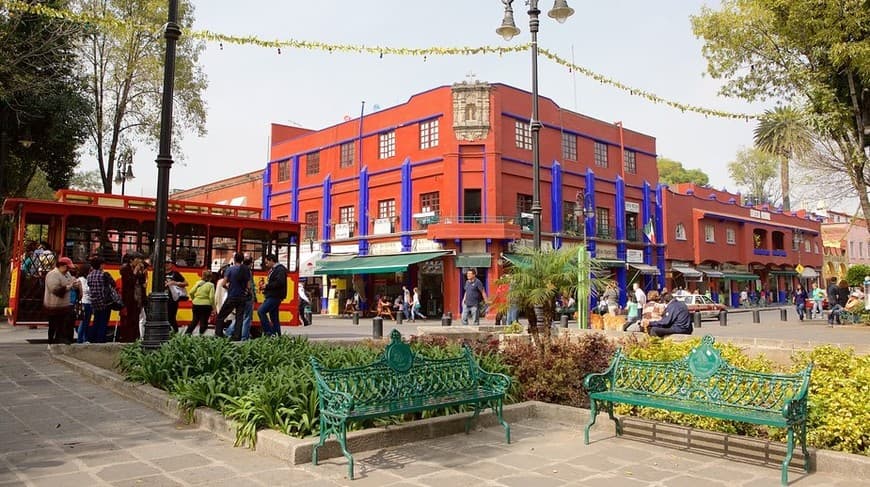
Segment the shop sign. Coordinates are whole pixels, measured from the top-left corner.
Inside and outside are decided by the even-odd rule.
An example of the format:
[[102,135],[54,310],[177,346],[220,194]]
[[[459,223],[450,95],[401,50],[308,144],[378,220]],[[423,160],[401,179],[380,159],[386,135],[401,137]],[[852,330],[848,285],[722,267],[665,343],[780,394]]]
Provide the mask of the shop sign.
[[625,204],[625,208],[626,212],[635,213],[640,213],[640,204],[635,202],[626,201]]
[[418,266],[419,272],[422,274],[443,274],[443,260],[439,258],[419,263]]
[[392,222],[391,218],[380,218],[374,220],[373,233],[375,235],[379,235],[388,234],[392,233]]
[[752,209],[750,209],[749,212],[751,218],[753,218],[765,220],[770,221],[771,219],[771,214],[768,212]]
[[629,263],[643,263],[643,251],[635,249],[626,249],[626,261]]
[[335,225],[334,230],[335,228],[335,239],[346,239],[351,238],[351,225],[347,223],[340,223]]
[[413,251],[438,251],[443,249],[443,245],[440,243],[433,240],[427,239],[414,239],[412,242],[412,247]]
[[333,244],[330,248],[331,252],[335,254],[351,254],[359,252],[359,244]]
[[727,272],[731,271],[736,272],[748,272],[748,265],[741,265],[726,263],[720,264],[720,271]]
[[396,254],[401,253],[402,249],[401,242],[397,241],[392,242],[382,242],[374,243],[370,244],[369,251],[369,255],[385,255]]
[[616,246],[610,245],[603,245],[599,244],[596,248],[596,257],[606,259],[617,259],[617,253]]

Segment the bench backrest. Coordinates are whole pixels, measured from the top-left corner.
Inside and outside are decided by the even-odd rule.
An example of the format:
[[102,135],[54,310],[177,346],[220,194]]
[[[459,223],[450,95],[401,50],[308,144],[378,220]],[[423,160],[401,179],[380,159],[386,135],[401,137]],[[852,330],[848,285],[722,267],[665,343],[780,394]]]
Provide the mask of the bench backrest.
[[613,360],[613,382],[610,386],[615,390],[671,397],[677,399],[705,401],[715,405],[732,406],[765,411],[782,409],[786,402],[806,396],[812,369],[812,363],[802,372],[795,374],[778,374],[754,372],[736,368],[723,359],[717,349],[713,347],[714,338],[709,335],[683,359],[666,362],[644,361],[627,358],[619,349]]
[[325,368],[313,358],[311,360],[316,380],[330,389],[348,394],[359,404],[375,404],[403,398],[428,397],[473,389],[478,383],[477,364],[471,351],[465,346],[460,356],[446,359],[430,359],[413,353],[408,345],[402,341],[401,334],[394,329],[391,333],[391,342],[378,360],[370,364],[353,368],[331,369]]

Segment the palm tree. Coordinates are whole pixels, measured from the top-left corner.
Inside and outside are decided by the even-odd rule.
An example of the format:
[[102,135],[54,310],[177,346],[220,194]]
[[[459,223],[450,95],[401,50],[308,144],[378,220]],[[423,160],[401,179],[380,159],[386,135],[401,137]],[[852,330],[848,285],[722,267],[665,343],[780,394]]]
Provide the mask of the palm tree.
[[760,117],[759,122],[754,132],[754,139],[757,147],[780,158],[780,174],[783,203],[783,210],[790,211],[790,200],[789,163],[794,156],[811,148],[811,132],[807,125],[805,115],[801,109],[793,106],[779,106],[772,110],[768,110]]

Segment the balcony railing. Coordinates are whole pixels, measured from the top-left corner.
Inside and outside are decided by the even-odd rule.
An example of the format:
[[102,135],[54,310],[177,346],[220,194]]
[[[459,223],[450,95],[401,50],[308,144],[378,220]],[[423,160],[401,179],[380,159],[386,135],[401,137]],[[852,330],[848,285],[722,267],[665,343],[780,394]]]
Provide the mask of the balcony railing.
[[766,256],[770,256],[771,255],[771,251],[767,249],[754,248],[753,251],[754,255]]
[[775,249],[772,251],[772,255],[774,256],[785,257],[787,256],[787,252],[785,250],[781,249]]

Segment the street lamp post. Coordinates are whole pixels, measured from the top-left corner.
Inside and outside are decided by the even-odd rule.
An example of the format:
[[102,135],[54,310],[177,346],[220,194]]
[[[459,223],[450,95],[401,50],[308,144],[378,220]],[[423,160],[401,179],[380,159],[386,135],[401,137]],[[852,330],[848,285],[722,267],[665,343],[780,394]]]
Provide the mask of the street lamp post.
[[126,181],[131,180],[135,178],[132,171],[133,159],[132,151],[126,149],[118,159],[116,171],[116,176],[113,183],[121,185],[121,195],[125,195],[125,187]]
[[[542,209],[540,197],[540,134],[541,124],[539,118],[538,69],[538,52],[537,35],[539,28],[539,17],[538,0],[528,0],[529,7],[528,11],[531,36],[532,84],[532,111],[530,124],[533,160],[533,199],[531,209],[533,216],[533,246],[535,250],[541,250],[541,233]],[[509,40],[521,32],[514,23],[512,6],[513,0],[502,0],[505,6],[505,12],[502,24],[495,32],[500,35],[506,40]],[[548,16],[562,23],[575,12],[567,4],[567,0],[556,0],[552,9],[548,12]]]
[[165,261],[170,169],[173,163],[171,148],[176,45],[181,33],[178,23],[178,0],[168,0],[168,21],[165,27],[166,50],[165,54],[159,151],[156,161],[158,172],[156,203],[152,289],[149,298],[143,341],[143,349],[157,349],[169,338],[171,327],[167,319],[168,297],[165,287],[165,269],[163,263]]

